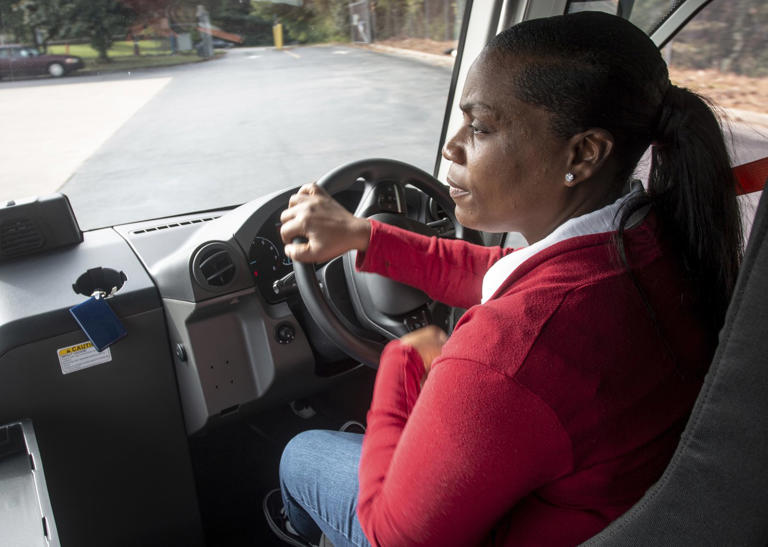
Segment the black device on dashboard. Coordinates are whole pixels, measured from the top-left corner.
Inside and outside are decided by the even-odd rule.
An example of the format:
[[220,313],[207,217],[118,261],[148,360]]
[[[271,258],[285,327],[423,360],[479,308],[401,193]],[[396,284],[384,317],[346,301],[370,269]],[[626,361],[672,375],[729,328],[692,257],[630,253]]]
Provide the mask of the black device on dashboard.
[[45,196],[0,202],[0,262],[6,261],[26,255],[43,252],[62,247],[76,244],[82,242],[83,236],[66,195],[56,193]]

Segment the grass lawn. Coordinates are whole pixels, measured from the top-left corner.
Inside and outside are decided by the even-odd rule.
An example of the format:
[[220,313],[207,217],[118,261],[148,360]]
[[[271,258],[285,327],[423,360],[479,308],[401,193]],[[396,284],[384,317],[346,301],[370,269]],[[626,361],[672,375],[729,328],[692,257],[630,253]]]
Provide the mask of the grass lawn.
[[112,62],[106,63],[98,61],[98,51],[92,48],[87,44],[74,44],[69,46],[68,51],[66,45],[53,45],[48,47],[48,52],[52,54],[68,54],[81,57],[85,62],[85,68],[78,72],[90,72],[121,71],[147,67],[166,66],[191,63],[203,60],[194,52],[187,52],[170,55],[169,41],[159,40],[140,40],[139,45],[140,56],[134,55],[133,42],[129,41],[115,42],[107,53]]

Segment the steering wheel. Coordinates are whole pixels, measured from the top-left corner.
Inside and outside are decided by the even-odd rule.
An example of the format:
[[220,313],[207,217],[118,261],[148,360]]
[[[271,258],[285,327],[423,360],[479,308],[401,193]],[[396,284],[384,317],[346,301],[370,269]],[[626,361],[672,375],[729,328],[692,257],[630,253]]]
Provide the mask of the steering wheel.
[[[324,334],[349,356],[376,369],[384,344],[380,338],[394,339],[429,323],[429,297],[421,291],[375,274],[357,272],[355,268],[356,251],[343,254],[343,273],[357,320],[365,330],[380,335],[373,339],[352,328],[330,304],[317,278],[313,264],[294,261],[294,271],[299,292],[309,313]],[[454,204],[446,187],[432,176],[418,168],[396,160],[375,158],[361,160],[343,165],[325,174],[316,184],[332,195],[347,189],[360,180],[364,183],[363,193],[354,215],[374,219],[427,235],[444,235],[450,231],[458,238],[481,243],[479,233],[459,225],[454,214]],[[407,217],[405,184],[412,185],[434,200],[447,216],[446,220],[425,224]],[[293,242],[306,242],[305,238],[296,238]]]

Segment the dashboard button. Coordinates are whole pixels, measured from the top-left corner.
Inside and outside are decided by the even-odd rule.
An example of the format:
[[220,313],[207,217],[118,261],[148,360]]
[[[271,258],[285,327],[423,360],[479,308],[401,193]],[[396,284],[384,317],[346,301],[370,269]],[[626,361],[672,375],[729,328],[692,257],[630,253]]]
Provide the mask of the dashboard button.
[[277,326],[276,331],[276,339],[278,343],[283,344],[288,344],[292,342],[296,337],[296,333],[295,329],[293,325],[286,323],[284,323]]

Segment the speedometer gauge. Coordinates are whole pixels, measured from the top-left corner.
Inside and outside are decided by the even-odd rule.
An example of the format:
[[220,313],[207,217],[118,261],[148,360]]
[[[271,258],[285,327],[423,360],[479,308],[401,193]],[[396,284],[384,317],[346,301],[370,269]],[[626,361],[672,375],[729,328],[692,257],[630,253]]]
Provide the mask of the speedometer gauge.
[[290,272],[292,268],[292,263],[271,240],[261,236],[257,236],[252,241],[248,255],[249,266],[255,283],[266,300],[270,302],[275,302],[279,300],[272,288],[273,282]]
[[259,236],[254,238],[251,244],[248,257],[251,270],[256,279],[261,275],[273,275],[269,272],[276,272],[279,266],[283,265],[281,258],[281,254],[274,243],[267,239]]

